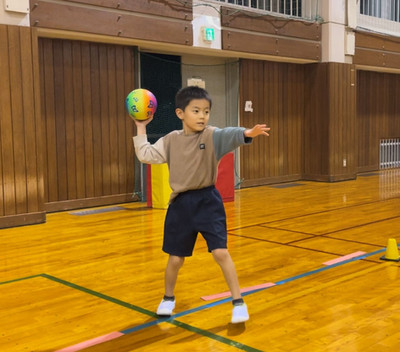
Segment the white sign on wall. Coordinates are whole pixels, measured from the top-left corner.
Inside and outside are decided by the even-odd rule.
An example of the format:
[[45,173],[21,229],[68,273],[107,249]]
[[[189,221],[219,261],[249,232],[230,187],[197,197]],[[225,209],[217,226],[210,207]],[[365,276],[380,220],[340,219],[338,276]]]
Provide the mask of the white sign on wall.
[[210,48],[217,49],[221,49],[221,28],[220,21],[219,17],[207,16],[203,15],[201,16],[195,16],[192,22],[193,30],[193,46]]
[[29,13],[29,0],[4,0],[4,6],[6,11],[9,11],[21,13]]

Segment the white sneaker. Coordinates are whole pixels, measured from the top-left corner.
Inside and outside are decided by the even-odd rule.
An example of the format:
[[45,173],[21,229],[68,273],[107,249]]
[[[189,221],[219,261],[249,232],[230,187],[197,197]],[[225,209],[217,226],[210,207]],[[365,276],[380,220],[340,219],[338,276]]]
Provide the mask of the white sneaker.
[[175,307],[175,299],[174,301],[166,300],[163,299],[159,305],[157,311],[157,315],[164,316],[171,316],[173,311]]
[[242,304],[238,305],[234,305],[233,307],[231,323],[240,323],[249,320],[249,315],[247,309],[247,305],[245,304]]

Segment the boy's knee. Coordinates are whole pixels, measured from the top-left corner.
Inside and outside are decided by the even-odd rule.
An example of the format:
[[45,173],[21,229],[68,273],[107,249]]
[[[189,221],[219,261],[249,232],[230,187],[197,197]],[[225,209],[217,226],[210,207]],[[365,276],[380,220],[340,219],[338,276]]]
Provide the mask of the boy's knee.
[[217,262],[221,262],[225,261],[225,260],[230,258],[230,256],[228,250],[225,248],[219,248],[221,249],[216,249],[212,251],[212,254],[214,258]]
[[171,255],[170,254],[169,260],[170,264],[174,266],[175,267],[180,268],[183,264],[185,259],[186,258],[177,256]]

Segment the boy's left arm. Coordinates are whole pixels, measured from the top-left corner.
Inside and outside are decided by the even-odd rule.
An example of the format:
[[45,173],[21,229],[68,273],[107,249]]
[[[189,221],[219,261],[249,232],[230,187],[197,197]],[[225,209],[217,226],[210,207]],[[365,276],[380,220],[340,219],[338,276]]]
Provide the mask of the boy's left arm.
[[269,134],[270,128],[265,125],[267,124],[258,124],[253,127],[254,128],[248,129],[246,129],[244,133],[246,137],[254,138],[260,135],[264,135],[269,136]]
[[265,124],[257,125],[250,129],[246,129],[242,127],[227,127],[222,129],[216,128],[213,135],[213,140],[216,153],[217,160],[221,159],[224,155],[240,146],[244,144],[250,144],[253,138],[259,135],[268,135],[269,128],[267,128]]

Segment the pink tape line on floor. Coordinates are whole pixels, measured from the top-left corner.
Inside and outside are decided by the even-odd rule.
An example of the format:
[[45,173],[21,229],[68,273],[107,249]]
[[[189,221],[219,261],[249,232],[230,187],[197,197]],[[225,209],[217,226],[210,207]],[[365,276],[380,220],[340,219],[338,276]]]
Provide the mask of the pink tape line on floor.
[[72,346],[67,347],[57,351],[55,352],[74,352],[79,351],[85,348],[96,345],[100,343],[101,343],[115,339],[125,334],[118,332],[113,332],[108,334],[94,338],[90,340],[85,341]]
[[362,251],[358,251],[353,253],[334,259],[323,263],[323,264],[329,266],[327,265],[331,265],[350,259],[367,253]]
[[[231,292],[227,291],[229,292],[225,292],[212,295],[205,296],[201,297],[202,300],[207,301],[222,298],[231,296]],[[262,284],[245,288],[241,289],[241,293],[245,293],[246,292],[264,288],[275,286],[275,283],[266,283]]]

